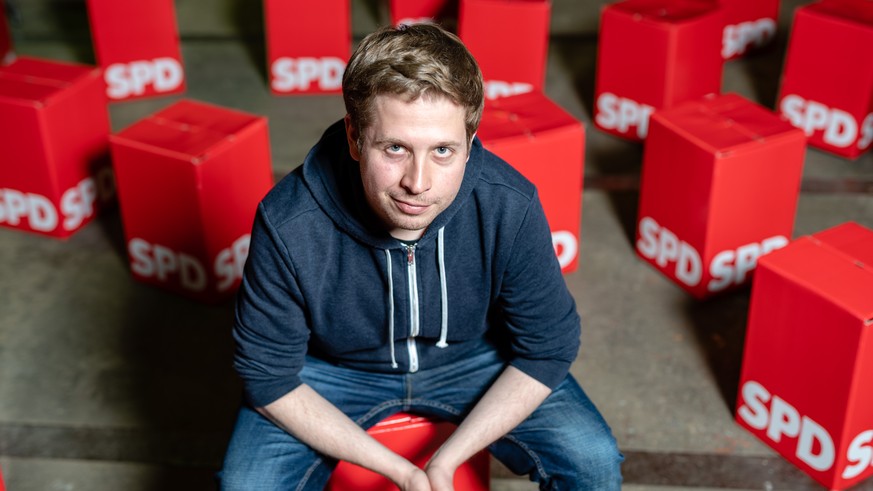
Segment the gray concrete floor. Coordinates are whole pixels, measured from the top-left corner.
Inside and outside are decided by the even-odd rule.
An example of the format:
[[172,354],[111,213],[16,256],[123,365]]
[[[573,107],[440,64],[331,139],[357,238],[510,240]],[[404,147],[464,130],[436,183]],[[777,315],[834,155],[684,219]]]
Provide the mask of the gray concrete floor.
[[[111,212],[63,242],[0,228],[0,465],[9,491],[54,490],[212,490],[212,473],[220,460],[240,395],[240,385],[231,368],[230,305],[205,306],[133,281],[128,272],[119,213]],[[750,292],[743,290],[702,302],[695,301],[634,256],[632,241],[642,147],[601,134],[590,123],[597,37],[589,35],[559,35],[550,47],[546,94],[587,125],[580,270],[565,276],[583,318],[582,350],[572,370],[609,421],[627,458],[625,472],[628,490],[812,490],[821,488],[733,422],[732,409],[736,395]],[[182,36],[190,97],[269,117],[274,172],[279,177],[297,166],[324,128],[344,114],[339,96],[272,97],[264,84],[263,47],[258,38],[194,34]],[[873,154],[851,162],[811,149],[807,152],[794,236],[809,234],[852,219],[873,229]],[[775,100],[785,43],[784,34],[771,50],[726,64],[723,91],[739,93],[771,108]],[[47,30],[48,34],[17,40],[19,54],[74,61],[90,60],[88,39]],[[113,104],[109,110],[115,131],[179,99],[172,97]],[[493,490],[533,489],[495,465]],[[180,16],[191,10],[193,3],[180,2]],[[873,489],[871,482],[856,489]]]

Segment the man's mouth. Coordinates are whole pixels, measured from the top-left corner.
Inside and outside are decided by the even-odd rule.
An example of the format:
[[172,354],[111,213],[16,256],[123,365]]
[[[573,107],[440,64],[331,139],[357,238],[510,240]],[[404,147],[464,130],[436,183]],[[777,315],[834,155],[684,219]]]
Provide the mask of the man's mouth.
[[404,213],[411,215],[419,215],[425,212],[430,208],[430,204],[420,204],[412,202],[405,201],[393,198],[394,202],[398,209]]

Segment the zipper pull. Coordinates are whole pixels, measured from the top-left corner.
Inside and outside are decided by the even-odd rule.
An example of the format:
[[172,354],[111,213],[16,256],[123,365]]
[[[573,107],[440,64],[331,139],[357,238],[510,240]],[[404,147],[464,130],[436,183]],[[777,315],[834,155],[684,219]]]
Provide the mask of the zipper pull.
[[410,266],[414,264],[414,252],[415,246],[413,245],[408,245],[407,248],[407,257],[408,265],[411,265]]

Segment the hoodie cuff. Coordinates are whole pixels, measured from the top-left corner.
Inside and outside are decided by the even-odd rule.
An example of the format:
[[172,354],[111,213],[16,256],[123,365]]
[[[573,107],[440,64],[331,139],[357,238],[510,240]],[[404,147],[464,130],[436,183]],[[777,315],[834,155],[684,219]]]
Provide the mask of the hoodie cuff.
[[565,378],[569,371],[571,363],[560,360],[541,360],[517,358],[509,364],[516,368],[547,386],[550,390],[554,390]]

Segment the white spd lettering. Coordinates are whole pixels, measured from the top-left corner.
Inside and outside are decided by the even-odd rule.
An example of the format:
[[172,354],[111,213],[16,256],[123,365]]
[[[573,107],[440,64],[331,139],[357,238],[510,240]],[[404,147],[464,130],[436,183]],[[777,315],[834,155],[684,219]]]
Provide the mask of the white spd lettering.
[[0,223],[5,223],[11,226],[18,226],[25,219],[31,230],[42,232],[50,232],[56,230],[59,220],[57,210],[50,200],[44,196],[32,193],[24,193],[14,189],[0,188]]
[[860,433],[853,439],[848,448],[847,453],[847,459],[849,463],[842,473],[842,479],[852,479],[860,475],[869,467],[873,466],[873,430],[865,430]]
[[342,78],[346,63],[337,57],[325,57],[319,58],[305,57],[295,58],[283,57],[275,60],[271,67],[272,78],[271,85],[274,90],[280,92],[304,91],[309,89],[313,82],[317,82],[318,88],[322,90],[336,90],[341,88]]
[[204,290],[207,284],[207,278],[205,269],[197,259],[183,253],[178,253],[167,247],[157,244],[152,244],[140,238],[132,238],[128,244],[128,251],[131,262],[130,267],[133,272],[145,278],[155,278],[162,282],[178,281],[181,286],[187,290],[194,292],[199,292]]
[[25,219],[30,229],[41,232],[53,232],[61,224],[64,230],[69,231],[75,230],[95,214],[98,196],[104,203],[114,196],[114,182],[111,167],[104,167],[93,177],[86,178],[63,193],[60,202],[60,215],[54,203],[44,196],[32,193],[25,193],[12,189],[0,189],[0,222],[16,227]]
[[775,36],[776,30],[776,23],[774,19],[768,18],[762,18],[755,21],[744,22],[734,25],[730,25],[726,26],[723,32],[723,39],[722,54],[723,58],[727,59],[737,55],[742,55],[751,47],[761,47],[768,43]]
[[[742,386],[741,393],[743,403],[736,412],[744,422],[756,430],[766,430],[766,436],[775,443],[781,442],[783,436],[797,439],[795,454],[797,458],[817,471],[827,471],[833,467],[836,455],[834,442],[828,431],[809,417],[802,415],[790,404],[776,395],[772,395],[764,386],[755,381],[749,380]],[[873,453],[869,444],[873,436],[873,429],[858,434],[849,446],[847,453],[848,459],[851,463],[844,469],[842,476],[846,479],[859,475],[870,463]]]
[[150,85],[157,93],[169,92],[180,87],[184,78],[182,66],[179,61],[173,58],[164,57],[155,59],[113,64],[106,68],[104,75],[107,86],[107,96],[112,99],[123,99],[133,95],[142,95]]
[[865,118],[862,124],[861,133],[861,138],[858,144],[858,148],[862,150],[868,149],[873,143],[873,113],[869,113]]
[[94,215],[95,209],[95,204],[98,194],[94,179],[90,178],[86,178],[81,181],[75,186],[67,190],[62,196],[60,204],[62,214],[64,215],[63,228],[68,231],[73,230],[80,226],[84,221]]
[[[811,136],[818,131],[823,131],[822,139],[826,143],[838,148],[846,148],[858,140],[859,132],[859,125],[853,116],[843,110],[832,108],[812,100],[808,101],[800,96],[791,94],[784,97],[780,103],[780,112],[787,117],[791,124],[803,130],[807,136]],[[862,139],[858,144],[859,148],[867,148],[873,140],[873,113],[869,113],[865,119],[862,129],[864,133]]]
[[214,271],[218,280],[217,289],[221,292],[228,290],[234,283],[237,280],[242,278],[243,268],[248,255],[250,242],[250,234],[245,234],[239,238],[229,247],[219,252],[215,259],[214,266]]
[[533,86],[527,83],[517,82],[493,81],[484,81],[484,87],[485,97],[488,99],[493,99],[526,93],[533,91]]
[[712,278],[707,285],[708,291],[713,292],[721,291],[729,286],[742,284],[746,279],[746,274],[755,269],[759,257],[772,251],[786,246],[789,242],[788,238],[781,236],[774,236],[764,240],[760,243],[747,244],[739,247],[735,250],[726,250],[716,254],[710,264],[710,274]]
[[425,16],[423,17],[411,17],[403,18],[398,20],[395,25],[412,25],[424,23],[431,23],[435,20],[431,17]]
[[628,133],[631,128],[636,128],[636,135],[641,139],[646,138],[650,116],[654,111],[654,107],[638,103],[630,99],[620,97],[604,91],[597,99],[597,113],[595,119],[596,123],[603,128],[616,130],[620,133]]
[[698,252],[685,241],[680,241],[675,234],[666,228],[661,227],[652,217],[645,217],[640,220],[638,227],[640,236],[635,246],[640,254],[647,258],[654,260],[659,267],[666,268],[671,263],[675,263],[675,277],[690,287],[696,286],[702,279],[702,262]]
[[577,255],[578,249],[578,241],[575,235],[568,231],[558,231],[552,233],[552,241],[554,249],[560,265],[562,269],[568,266],[574,259]]

